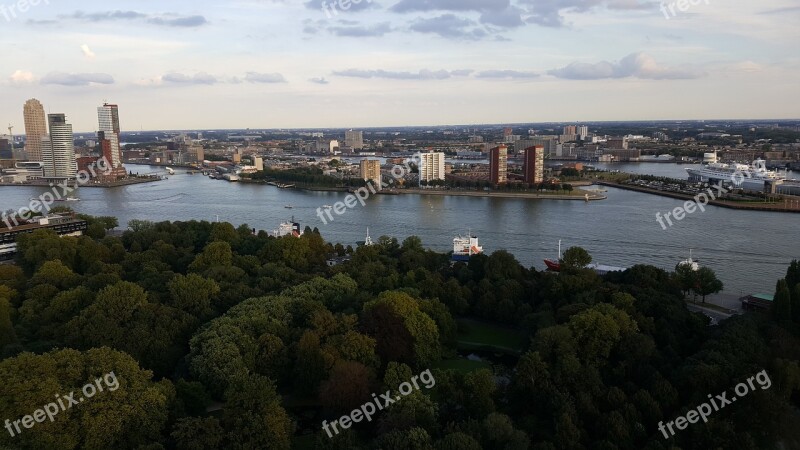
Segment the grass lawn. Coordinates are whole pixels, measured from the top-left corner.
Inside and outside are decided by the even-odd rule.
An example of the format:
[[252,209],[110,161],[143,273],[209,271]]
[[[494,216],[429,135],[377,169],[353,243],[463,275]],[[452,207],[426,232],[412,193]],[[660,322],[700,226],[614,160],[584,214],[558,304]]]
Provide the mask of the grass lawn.
[[464,374],[483,369],[487,369],[491,370],[491,363],[484,361],[473,361],[466,359],[453,359],[449,360],[443,360],[433,366],[435,368],[445,370],[452,370]]
[[526,336],[522,332],[501,326],[484,323],[469,319],[457,319],[458,331],[457,341],[459,349],[472,350],[485,350],[503,353],[518,354],[522,352],[526,341]]

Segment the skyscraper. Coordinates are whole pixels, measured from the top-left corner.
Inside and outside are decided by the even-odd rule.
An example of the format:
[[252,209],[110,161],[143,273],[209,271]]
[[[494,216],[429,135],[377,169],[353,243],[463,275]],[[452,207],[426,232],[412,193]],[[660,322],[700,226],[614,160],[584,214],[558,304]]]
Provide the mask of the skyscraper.
[[544,182],[544,146],[533,146],[524,150],[523,174],[525,184],[534,184]]
[[120,126],[118,105],[105,104],[101,107],[98,107],[98,116],[99,126],[98,137],[100,141],[103,156],[109,164],[112,172],[107,176],[113,179],[124,177],[126,172],[122,162],[123,161],[120,143]]
[[575,125],[569,125],[564,127],[563,131],[563,135],[577,135],[577,126]]
[[490,181],[492,185],[504,184],[507,182],[508,162],[508,150],[505,145],[501,145],[490,150]]
[[354,150],[359,150],[363,149],[364,145],[363,140],[363,132],[350,130],[345,132],[345,146],[353,149]]
[[74,138],[72,126],[66,122],[66,118],[64,114],[49,114],[48,117],[49,134],[42,139],[42,161],[44,164],[44,174],[45,178],[54,179],[74,179],[77,174],[76,163],[74,149]]
[[368,159],[360,161],[360,168],[361,176],[366,182],[371,180],[376,182],[376,184],[380,184],[381,178],[381,167],[380,160],[369,160]]
[[579,137],[581,140],[585,140],[588,136],[589,133],[588,126],[583,125],[577,127],[577,133]]
[[42,146],[42,139],[48,134],[44,107],[37,99],[30,99],[25,103],[23,112],[24,118],[26,137],[25,150],[28,160],[40,162],[43,161]]
[[433,152],[429,153],[420,153],[419,164],[419,179],[420,187],[434,180],[445,180],[446,176],[445,171],[445,153],[437,152]]

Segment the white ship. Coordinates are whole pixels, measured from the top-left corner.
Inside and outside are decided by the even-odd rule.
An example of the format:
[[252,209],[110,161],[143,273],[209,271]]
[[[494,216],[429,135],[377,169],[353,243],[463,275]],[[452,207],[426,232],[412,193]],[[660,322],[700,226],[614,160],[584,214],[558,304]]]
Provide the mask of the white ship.
[[780,181],[786,179],[779,172],[766,169],[766,162],[761,159],[757,159],[751,164],[741,164],[735,163],[729,164],[717,162],[711,162],[699,168],[688,168],[686,169],[690,176],[690,180],[694,180],[703,182],[716,181],[731,182],[736,185],[740,185],[745,181],[757,182]]
[[480,246],[478,242],[478,238],[473,236],[470,235],[466,237],[460,236],[456,237],[453,241],[453,252],[452,261],[469,261],[471,256],[483,253],[483,247]]

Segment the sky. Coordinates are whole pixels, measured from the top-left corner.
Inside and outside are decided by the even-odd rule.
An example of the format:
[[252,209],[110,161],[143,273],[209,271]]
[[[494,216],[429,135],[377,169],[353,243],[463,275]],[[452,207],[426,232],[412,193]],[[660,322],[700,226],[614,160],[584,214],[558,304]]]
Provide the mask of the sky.
[[205,0],[0,0],[0,126],[10,123],[23,130],[22,106],[28,98],[38,98],[49,112],[65,113],[77,132],[97,130],[96,107],[106,102],[119,104],[123,131],[243,128],[306,128],[678,119],[800,119],[800,7],[795,0],[684,0],[664,3],[647,0],[359,0],[230,0],[213,2]]

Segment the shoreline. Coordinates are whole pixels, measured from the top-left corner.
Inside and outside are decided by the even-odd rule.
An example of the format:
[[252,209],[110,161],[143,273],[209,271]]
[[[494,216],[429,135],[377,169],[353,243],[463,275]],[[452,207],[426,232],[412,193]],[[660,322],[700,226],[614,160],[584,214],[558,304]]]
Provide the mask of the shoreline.
[[[714,206],[731,209],[757,211],[787,213],[800,213],[800,209],[787,209],[782,203],[769,205],[759,204],[751,204],[720,200],[710,200],[708,204]],[[596,181],[595,184],[610,187],[637,192],[661,196],[681,200],[687,200],[694,201],[695,196],[679,193],[662,191],[638,186],[622,184],[606,181]]]
[[[540,200],[552,199],[553,200],[563,200],[586,201],[585,195],[541,194],[521,192],[517,193],[513,192],[500,192],[492,191],[488,192],[476,191],[448,191],[436,190],[414,189],[405,189],[401,190],[385,190],[378,193],[381,195],[422,195],[447,196],[480,197],[501,198],[518,198]],[[595,201],[604,200],[608,198],[607,196],[585,191],[579,190],[582,194],[589,194],[589,201]]]
[[[124,180],[112,183],[90,184],[85,184],[77,186],[70,185],[70,187],[81,188],[110,188],[141,184],[162,181],[159,177],[152,179],[140,179]],[[46,182],[31,182],[27,183],[0,183],[0,187],[43,187],[48,188],[53,186],[53,184]]]

